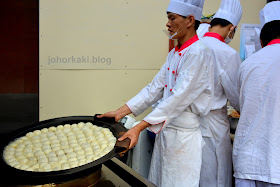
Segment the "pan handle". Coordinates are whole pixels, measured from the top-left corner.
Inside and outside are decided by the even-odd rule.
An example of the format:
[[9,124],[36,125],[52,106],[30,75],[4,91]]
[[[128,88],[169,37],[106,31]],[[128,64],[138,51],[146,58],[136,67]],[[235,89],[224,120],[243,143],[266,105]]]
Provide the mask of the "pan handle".
[[[129,149],[129,147],[131,140],[130,138],[126,138],[126,139],[122,141],[118,141],[118,139],[115,145],[115,147],[117,151],[119,156],[124,156],[124,155]],[[124,135],[125,133],[126,132],[121,132],[118,134],[118,138]]]

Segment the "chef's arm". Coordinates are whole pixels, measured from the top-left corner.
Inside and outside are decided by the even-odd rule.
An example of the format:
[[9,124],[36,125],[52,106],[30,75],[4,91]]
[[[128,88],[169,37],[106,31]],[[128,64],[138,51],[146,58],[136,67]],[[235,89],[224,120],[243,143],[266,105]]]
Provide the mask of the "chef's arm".
[[147,128],[150,124],[145,121],[142,120],[141,122],[132,128],[127,131],[123,136],[118,139],[120,141],[122,141],[127,138],[130,138],[131,140],[129,148],[130,149],[136,145],[138,141],[139,136],[141,131]]
[[118,121],[125,116],[132,113],[131,112],[131,111],[127,105],[125,105],[116,110],[115,111],[107,112],[101,115],[98,115],[97,118],[110,117],[114,117],[116,122],[117,121]]
[[236,51],[230,58],[228,58],[227,64],[233,68],[229,69],[227,67],[226,71],[222,72],[221,77],[221,83],[224,89],[226,96],[230,103],[230,105],[234,107],[236,111],[239,111],[239,97],[238,78],[238,70],[241,63],[241,60],[239,55]]

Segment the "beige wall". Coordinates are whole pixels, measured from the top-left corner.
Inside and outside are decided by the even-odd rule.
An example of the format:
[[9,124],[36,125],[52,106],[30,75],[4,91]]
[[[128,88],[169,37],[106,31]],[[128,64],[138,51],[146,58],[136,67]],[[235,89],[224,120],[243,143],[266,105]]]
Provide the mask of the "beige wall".
[[[63,116],[76,115],[92,115],[116,109],[124,104],[128,100],[139,92],[143,87],[149,83],[165,61],[168,51],[168,36],[162,31],[166,29],[165,25],[166,19],[166,8],[169,2],[168,0],[156,0],[152,1],[144,0],[140,1],[120,0],[84,0],[80,1],[72,0],[40,0],[40,89],[40,120]],[[111,60],[111,64],[103,63],[73,63],[72,57],[77,58],[98,57]],[[48,59],[56,59],[62,63],[53,63]],[[140,119],[146,115],[148,111],[138,118]],[[70,58],[66,63],[60,61]]]
[[[165,61],[168,51],[168,38],[164,31],[166,22],[166,9],[170,0],[139,1],[121,0],[84,0],[80,1],[70,0],[40,0],[40,79],[39,90],[40,98],[40,120],[63,116],[76,115],[91,115],[116,109],[121,106],[130,98],[139,92],[145,85],[149,83]],[[258,12],[265,4],[265,0],[242,0],[243,14],[242,23],[259,23]],[[110,63],[73,63],[72,58],[87,58],[91,60],[92,56],[106,59],[110,59]],[[218,9],[220,1],[216,0],[206,0],[203,13],[208,14],[214,13]],[[239,28],[236,35],[231,44],[235,49],[239,50]],[[62,61],[67,58],[68,62],[54,63],[50,62],[51,58]],[[136,118],[140,121],[150,110]]]

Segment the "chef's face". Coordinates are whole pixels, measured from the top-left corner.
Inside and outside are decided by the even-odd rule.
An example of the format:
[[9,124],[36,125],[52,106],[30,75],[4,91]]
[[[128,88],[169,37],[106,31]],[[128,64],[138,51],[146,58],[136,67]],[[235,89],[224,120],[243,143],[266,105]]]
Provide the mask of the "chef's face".
[[168,21],[166,25],[168,27],[169,35],[172,35],[177,32],[178,34],[173,38],[176,39],[177,39],[183,36],[187,32],[186,29],[188,27],[189,23],[190,22],[189,17],[185,18],[184,17],[174,13],[169,12],[167,15],[168,19]]

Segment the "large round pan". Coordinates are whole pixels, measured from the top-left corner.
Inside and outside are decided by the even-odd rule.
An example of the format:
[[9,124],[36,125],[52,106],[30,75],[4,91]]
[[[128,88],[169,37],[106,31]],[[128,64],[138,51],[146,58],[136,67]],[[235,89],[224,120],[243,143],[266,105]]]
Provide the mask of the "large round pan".
[[123,135],[127,130],[123,125],[119,123],[114,121],[114,118],[96,118],[96,114],[95,116],[73,116],[57,118],[42,121],[33,125],[23,129],[19,132],[14,133],[4,144],[4,146],[1,150],[1,170],[5,172],[5,180],[12,184],[22,185],[26,184],[33,185],[51,183],[62,183],[74,179],[89,175],[89,174],[94,172],[101,168],[101,164],[110,159],[118,155],[122,156],[128,149],[130,143],[130,139],[127,139],[121,142],[117,141],[115,147],[108,153],[99,159],[85,165],[65,170],[58,171],[44,172],[37,172],[25,171],[14,168],[8,165],[4,160],[3,155],[4,147],[14,140],[22,136],[31,131],[38,130],[43,128],[47,128],[52,126],[56,126],[64,124],[70,124],[82,122],[90,122],[98,126],[108,128],[113,134],[117,138]]

